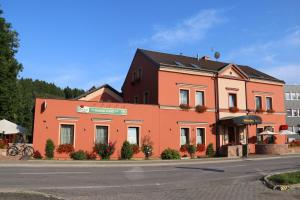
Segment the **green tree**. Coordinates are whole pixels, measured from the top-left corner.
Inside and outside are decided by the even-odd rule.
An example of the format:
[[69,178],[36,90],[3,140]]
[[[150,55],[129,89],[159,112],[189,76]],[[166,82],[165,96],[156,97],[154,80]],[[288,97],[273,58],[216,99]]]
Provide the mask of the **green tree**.
[[3,16],[3,12],[4,11],[0,10],[0,118],[4,118],[9,120],[16,121],[17,120],[18,108],[20,103],[20,99],[18,94],[17,83],[17,77],[19,73],[22,69],[22,65],[19,63],[15,57],[19,44],[18,35],[16,31],[12,29],[11,24],[7,22]]

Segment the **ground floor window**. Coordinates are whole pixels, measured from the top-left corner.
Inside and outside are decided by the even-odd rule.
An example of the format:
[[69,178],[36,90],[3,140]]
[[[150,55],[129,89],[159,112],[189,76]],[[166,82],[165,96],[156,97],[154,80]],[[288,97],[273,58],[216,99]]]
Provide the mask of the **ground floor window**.
[[106,126],[96,126],[95,144],[96,143],[100,143],[104,144],[105,142],[107,145],[108,141],[108,127]]
[[180,144],[182,145],[189,144],[189,129],[187,128],[181,128],[181,131],[180,135],[181,133]]
[[127,137],[128,142],[132,144],[136,144],[139,145],[139,127],[128,127],[128,139]]
[[203,128],[197,128],[197,133],[196,140],[197,144],[205,144],[205,129]]
[[60,144],[73,144],[74,142],[74,125],[65,124],[61,124],[60,131]]

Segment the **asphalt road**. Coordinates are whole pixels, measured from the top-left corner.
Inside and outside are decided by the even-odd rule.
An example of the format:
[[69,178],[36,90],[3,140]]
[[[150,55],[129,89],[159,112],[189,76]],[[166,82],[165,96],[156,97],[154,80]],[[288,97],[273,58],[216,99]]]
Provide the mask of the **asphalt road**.
[[263,175],[276,172],[300,169],[300,157],[294,157],[292,158],[281,158],[261,160],[244,160],[231,162],[205,163],[198,162],[182,164],[173,164],[169,166],[120,166],[90,167],[74,166],[70,167],[62,166],[43,167],[33,166],[21,167],[1,166],[0,164],[0,199],[10,199],[1,192],[10,191],[32,191],[50,194],[67,199],[128,199],[132,200],[137,199],[151,199],[155,200],[166,199],[181,199],[179,200],[197,199],[214,200],[212,199],[224,200],[243,199],[248,200],[267,199],[274,200],[278,199],[282,200],[287,199],[300,199],[300,190],[293,190],[285,192],[273,191],[264,186],[260,180]]

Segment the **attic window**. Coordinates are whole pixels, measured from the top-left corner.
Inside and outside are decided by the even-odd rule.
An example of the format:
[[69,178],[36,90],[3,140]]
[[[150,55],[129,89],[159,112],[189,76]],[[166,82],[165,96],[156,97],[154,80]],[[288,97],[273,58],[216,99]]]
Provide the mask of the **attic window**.
[[197,69],[201,68],[201,67],[195,64],[191,63],[189,64],[194,68],[199,68]]
[[175,64],[181,67],[185,67],[186,66],[181,63],[182,62],[174,61],[174,62]]

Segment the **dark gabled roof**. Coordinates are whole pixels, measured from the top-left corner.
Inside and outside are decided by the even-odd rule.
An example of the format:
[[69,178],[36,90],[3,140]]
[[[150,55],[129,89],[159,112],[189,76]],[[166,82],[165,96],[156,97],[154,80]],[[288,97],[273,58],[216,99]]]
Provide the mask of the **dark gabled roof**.
[[121,97],[122,97],[122,93],[121,93],[108,84],[105,84],[99,87],[97,87],[93,89],[88,90],[88,91],[81,95],[75,98],[75,99],[79,99],[83,97],[85,97],[90,94],[98,90],[103,88],[107,88],[109,89]]
[[[170,66],[182,69],[189,69],[199,71],[206,71],[216,73],[229,64],[231,63],[228,63],[222,62],[204,59],[198,59],[195,57],[191,57],[182,55],[178,55],[165,53],[152,51],[142,49],[136,49],[143,54],[154,62],[161,66],[166,65],[170,65]],[[248,66],[242,65],[235,65],[238,67],[250,78],[253,78],[273,81],[283,83],[285,82],[255,69]]]

